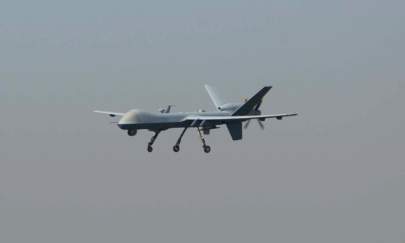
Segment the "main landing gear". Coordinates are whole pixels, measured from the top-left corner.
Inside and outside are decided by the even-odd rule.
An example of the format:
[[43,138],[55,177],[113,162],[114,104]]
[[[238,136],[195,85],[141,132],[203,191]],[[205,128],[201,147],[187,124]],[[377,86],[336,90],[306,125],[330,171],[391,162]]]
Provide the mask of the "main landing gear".
[[180,150],[180,144],[183,137],[185,133],[188,128],[189,127],[185,127],[182,132],[176,143],[173,147],[173,151],[175,152],[179,152]]
[[[210,153],[211,151],[211,147],[207,145],[205,140],[203,136],[200,128],[196,128],[198,129],[199,136],[203,144],[203,151],[206,153]],[[185,127],[182,132],[176,143],[173,147],[173,151],[175,152],[179,152],[180,150],[180,144],[183,137],[185,133],[188,128],[189,127]]]
[[[206,153],[210,153],[211,151],[211,147],[207,145],[201,129],[199,128],[197,128],[199,135],[203,145],[203,151]],[[186,131],[189,127],[185,127],[182,132],[176,143],[173,147],[173,151],[175,152],[179,152],[180,150],[180,144],[183,137]],[[148,144],[147,149],[148,152],[153,152],[153,147],[152,147],[154,143],[161,131],[157,130],[159,131],[155,131],[155,133]],[[129,130],[128,133],[129,135]]]
[[197,130],[198,128],[199,135],[203,145],[203,151],[206,153],[210,153],[211,149],[211,147],[207,145],[205,140],[203,136],[200,128],[198,126]]
[[152,152],[153,151],[153,147],[152,146],[154,143],[156,139],[160,133],[162,131],[156,131],[154,136],[153,136],[148,144],[147,149],[148,152]]

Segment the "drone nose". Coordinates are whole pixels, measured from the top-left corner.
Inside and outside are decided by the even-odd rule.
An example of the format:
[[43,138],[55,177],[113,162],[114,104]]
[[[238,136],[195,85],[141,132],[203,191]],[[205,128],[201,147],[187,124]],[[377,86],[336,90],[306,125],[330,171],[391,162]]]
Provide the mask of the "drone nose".
[[128,125],[136,123],[135,122],[136,116],[135,112],[131,111],[129,112],[128,112],[118,121],[118,125],[121,129],[125,129]]
[[124,117],[123,117],[118,121],[117,125],[119,128],[124,129],[126,128],[126,123],[124,119]]
[[124,122],[123,117],[118,121],[117,125],[118,123],[119,126],[124,124]]

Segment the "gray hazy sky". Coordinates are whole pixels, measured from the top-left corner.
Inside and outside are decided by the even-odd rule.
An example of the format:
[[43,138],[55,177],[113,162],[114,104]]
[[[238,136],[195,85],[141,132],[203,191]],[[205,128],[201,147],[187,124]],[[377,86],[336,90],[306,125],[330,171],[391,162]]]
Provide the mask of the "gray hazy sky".
[[[405,28],[404,1],[389,0],[297,1],[212,1],[12,1],[2,0],[0,11],[0,108],[2,116],[0,124],[0,242],[20,242],[283,242],[334,243],[405,242],[405,173],[404,154]],[[263,112],[300,112],[300,117],[266,123],[267,129],[262,133],[254,122],[241,142],[233,143],[225,128],[213,132],[207,139],[214,151],[209,155],[203,154],[196,131],[187,132],[181,151],[177,155],[170,150],[181,131],[175,129],[162,134],[156,144],[154,154],[144,151],[152,133],[140,132],[136,138],[130,138],[109,123],[109,119],[91,112],[95,109],[124,111],[135,107],[154,111],[168,104],[175,104],[178,111],[192,111],[202,108],[209,110],[212,106],[203,86],[204,82],[216,86],[227,100],[238,101],[253,94],[266,83],[274,86],[263,104]]]

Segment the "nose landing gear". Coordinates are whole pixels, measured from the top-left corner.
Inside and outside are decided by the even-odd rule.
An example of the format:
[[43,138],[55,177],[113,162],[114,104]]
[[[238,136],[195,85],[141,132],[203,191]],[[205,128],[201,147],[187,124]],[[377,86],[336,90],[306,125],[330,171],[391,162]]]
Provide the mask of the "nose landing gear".
[[183,137],[185,133],[188,128],[188,126],[184,128],[181,134],[176,143],[173,147],[173,151],[175,152],[179,152],[180,150],[180,144]]
[[156,139],[161,131],[156,131],[154,136],[153,136],[148,144],[147,149],[148,152],[153,152],[153,148],[152,146],[154,143]]

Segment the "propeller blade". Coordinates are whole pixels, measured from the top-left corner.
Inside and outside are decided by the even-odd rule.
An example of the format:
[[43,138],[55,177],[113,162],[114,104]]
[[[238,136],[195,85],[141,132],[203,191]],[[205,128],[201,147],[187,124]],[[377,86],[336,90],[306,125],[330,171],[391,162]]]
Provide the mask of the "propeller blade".
[[249,119],[245,124],[244,127],[244,129],[247,129],[249,127],[250,121]]
[[259,120],[257,120],[259,125],[262,130],[266,129],[265,128],[263,122]]

